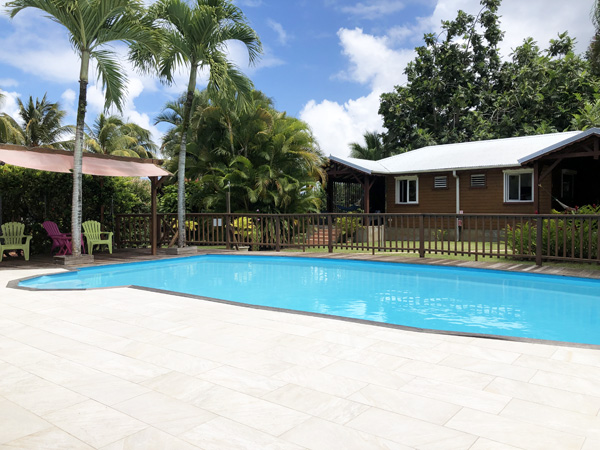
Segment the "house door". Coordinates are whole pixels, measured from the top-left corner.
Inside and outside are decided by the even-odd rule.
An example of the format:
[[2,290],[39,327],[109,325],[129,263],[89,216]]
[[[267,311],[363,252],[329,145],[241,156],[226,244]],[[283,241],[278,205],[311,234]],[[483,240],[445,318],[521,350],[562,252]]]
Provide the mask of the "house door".
[[574,202],[575,198],[575,182],[577,171],[569,169],[563,169],[561,172],[561,201],[564,203],[569,205]]

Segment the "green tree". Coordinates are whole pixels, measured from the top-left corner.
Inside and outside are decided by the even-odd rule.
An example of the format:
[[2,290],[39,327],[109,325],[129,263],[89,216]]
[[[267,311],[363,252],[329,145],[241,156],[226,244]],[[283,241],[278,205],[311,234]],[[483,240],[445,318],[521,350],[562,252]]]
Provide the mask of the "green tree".
[[143,3],[138,0],[13,0],[5,4],[12,19],[21,11],[27,8],[35,8],[45,13],[49,18],[67,29],[72,46],[80,58],[79,89],[75,135],[71,225],[73,244],[73,256],[80,256],[82,205],[82,155],[84,143],[84,133],[87,98],[87,87],[90,73],[90,61],[95,60],[99,78],[105,91],[105,108],[114,105],[121,111],[124,95],[124,88],[126,84],[126,77],[119,63],[119,58],[109,45],[116,42],[136,43],[149,49],[157,42],[149,32],[143,17]]
[[392,155],[390,153],[384,144],[379,133],[375,132],[365,132],[364,136],[365,142],[364,146],[358,143],[350,143],[351,157],[356,158],[370,160],[374,160],[376,161]]
[[216,96],[236,98],[241,101],[251,91],[251,82],[228,61],[224,52],[228,41],[238,41],[244,44],[248,51],[250,62],[253,63],[261,51],[261,44],[255,32],[249,25],[240,8],[236,6],[229,0],[194,0],[191,5],[182,0],[159,0],[151,9],[153,18],[163,26],[164,34],[163,48],[158,60],[159,72],[162,79],[172,83],[177,68],[184,67],[189,71],[187,91],[181,123],[178,175],[178,247],[185,247],[185,168],[187,141],[187,134],[190,123],[194,93],[196,89],[198,70],[209,69],[209,90]]
[[596,127],[600,127],[600,98],[599,98],[592,102],[586,102],[582,108],[574,115],[571,124],[571,128],[578,130],[585,130],[589,128]]
[[32,97],[25,103],[18,99],[19,110],[19,114],[23,122],[22,126],[25,145],[29,147],[43,147],[64,149],[70,147],[70,142],[63,139],[73,131],[73,126],[65,126],[61,123],[66,115],[66,111],[60,109],[60,104],[48,101],[46,93],[41,100],[36,98],[35,103]]
[[[162,111],[154,120],[154,125],[162,123],[171,125],[167,132],[163,135],[161,143],[161,152],[165,157],[172,161],[177,160],[180,148],[181,138],[182,120],[185,107],[186,94],[173,101],[168,101],[163,107]],[[192,112],[196,111],[199,102],[207,102],[208,100],[201,99],[200,91],[195,90],[191,108]],[[190,130],[188,127],[188,135],[185,142],[190,142]],[[176,171],[176,166],[172,169]],[[204,93],[202,97],[206,96]]]
[[405,68],[408,79],[406,86],[397,86],[393,92],[381,95],[380,111],[387,131],[384,135],[385,142],[402,152],[430,145],[563,131],[574,125],[573,118],[588,103],[593,103],[600,92],[599,80],[590,74],[590,65],[586,59],[574,53],[574,41],[564,32],[550,42],[548,49],[542,50],[530,37],[514,50],[510,60],[501,63],[498,54],[498,44],[502,38],[497,12],[500,0],[482,0],[483,9],[476,18],[460,11],[455,20],[443,22],[443,39],[430,34],[425,36],[425,45],[416,49],[418,57]]
[[444,143],[466,141],[472,137],[465,119],[469,111],[479,109],[483,100],[481,93],[492,90],[501,64],[498,45],[502,38],[497,12],[501,0],[481,0],[482,8],[477,17],[460,10],[455,20],[442,22],[442,32],[439,36],[431,33],[424,36],[425,45],[415,49],[418,56],[404,69],[408,80],[406,86],[397,86],[394,92],[382,95],[379,113],[383,116],[384,124],[388,131],[384,137],[385,142],[400,151],[412,150],[424,142]]
[[[5,113],[0,113],[0,143],[19,144],[23,144],[24,142],[22,131],[18,123],[9,115]],[[0,106],[3,104],[5,95],[0,91]]]
[[324,179],[322,154],[307,124],[274,109],[271,101],[263,93],[255,91],[244,109],[230,102],[199,104],[192,121],[195,134],[188,148],[186,178],[198,180],[200,188],[196,199],[191,198],[192,203],[198,203],[203,210],[214,211],[224,211],[226,191],[231,191],[232,210],[242,212],[256,211],[297,213],[318,211],[320,206],[320,183]]
[[588,48],[587,55],[592,71],[595,76],[600,76],[600,0],[595,0],[592,9],[591,14],[592,22],[595,28],[595,32],[590,43]]
[[93,125],[88,130],[88,136],[85,142],[86,148],[91,152],[109,155],[148,158],[154,157],[157,147],[152,140],[150,131],[134,123],[125,122],[121,117],[116,115],[106,116],[102,112],[95,120]]

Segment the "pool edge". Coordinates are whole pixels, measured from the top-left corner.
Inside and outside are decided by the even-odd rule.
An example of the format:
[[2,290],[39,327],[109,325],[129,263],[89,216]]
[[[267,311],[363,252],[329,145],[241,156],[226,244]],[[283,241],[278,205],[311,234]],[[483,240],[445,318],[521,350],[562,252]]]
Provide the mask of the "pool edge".
[[[127,288],[201,300],[241,307],[278,312],[288,313],[342,321],[405,331],[443,335],[468,337],[534,344],[551,345],[596,350],[600,350],[600,344],[590,344],[508,336],[430,329],[407,326],[327,314],[250,304],[166,290],[135,285],[127,285],[93,288],[57,289],[41,289],[18,285],[22,281],[43,276],[50,274],[39,274],[8,281],[7,288],[31,291],[46,292],[91,291],[121,288]],[[482,263],[474,265],[457,260],[425,260],[417,259],[393,260],[380,258],[372,259],[371,255],[321,254],[311,255],[281,252],[275,253],[251,255],[241,255],[236,252],[208,252],[193,255],[174,258],[168,260],[179,259],[196,258],[201,256],[220,255],[266,257],[293,257],[311,259],[347,260],[369,262],[378,262],[394,264],[405,264],[479,270],[487,270],[520,274],[561,277],[572,277],[591,280],[599,280],[600,274],[591,277],[584,274],[575,275],[573,270],[567,269],[567,273],[550,273],[534,270],[535,266],[525,266],[530,270],[513,270],[496,266],[500,263]],[[78,272],[80,268],[64,269],[69,272]],[[124,262],[109,265],[134,264],[138,262]],[[519,264],[510,264],[513,269]],[[455,262],[450,265],[447,261]]]

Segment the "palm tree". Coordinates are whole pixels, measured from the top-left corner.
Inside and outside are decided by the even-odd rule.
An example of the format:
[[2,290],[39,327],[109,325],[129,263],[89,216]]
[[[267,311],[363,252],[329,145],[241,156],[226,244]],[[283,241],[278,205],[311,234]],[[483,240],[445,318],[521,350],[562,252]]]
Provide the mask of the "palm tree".
[[188,147],[187,177],[198,178],[207,186],[203,201],[206,209],[223,205],[225,187],[230,186],[232,192],[233,210],[248,211],[259,209],[263,212],[317,212],[319,205],[317,184],[324,179],[322,155],[307,124],[272,108],[270,100],[260,92],[252,92],[251,101],[244,110],[235,109],[235,105],[222,104],[198,109],[193,120],[197,123],[196,136],[193,144]]
[[118,110],[122,109],[126,79],[116,54],[107,45],[117,42],[142,45],[152,51],[154,45],[158,42],[150,33],[143,18],[143,3],[139,0],[13,0],[5,4],[12,19],[21,11],[27,8],[34,8],[42,11],[52,20],[66,28],[69,33],[69,40],[80,58],[79,93],[75,134],[72,203],[72,218],[71,223],[73,256],[80,257],[82,202],[82,158],[87,97],[87,89],[91,59],[96,62],[99,77],[105,90],[105,108],[115,105]]
[[350,143],[351,157],[368,160],[379,160],[390,156],[390,152],[386,148],[379,133],[375,132],[365,132],[364,137],[366,146],[364,146],[357,143]]
[[[0,113],[0,143],[19,144],[23,144],[24,142],[22,131],[18,123],[9,115],[5,113]],[[0,91],[0,105],[3,103],[5,95]]]
[[63,149],[69,146],[69,142],[62,139],[66,135],[72,133],[74,127],[70,126],[63,126],[62,121],[66,115],[66,111],[61,110],[58,103],[48,102],[46,93],[40,101],[37,97],[35,103],[31,95],[25,104],[18,98],[19,114],[23,122],[23,133],[26,147],[35,147],[44,146],[50,148],[56,148]]
[[121,117],[115,115],[107,116],[101,113],[96,119],[92,127],[88,129],[87,138],[85,142],[86,148],[91,152],[109,155],[146,158],[153,157],[158,147],[152,142],[150,131],[134,123],[125,122]]
[[151,9],[157,23],[162,25],[165,33],[163,50],[158,61],[160,77],[168,83],[172,82],[177,68],[184,67],[189,70],[188,83],[181,124],[178,171],[178,248],[185,247],[185,168],[187,137],[196,85],[198,69],[209,68],[209,81],[208,88],[215,96],[234,97],[242,101],[251,90],[252,83],[228,61],[224,53],[228,41],[238,41],[244,44],[248,51],[250,63],[254,62],[261,51],[261,44],[255,32],[248,24],[243,12],[229,0],[194,0],[191,5],[182,0],[159,0]]
[[[162,111],[154,120],[154,125],[161,123],[171,124],[171,128],[163,135],[161,143],[161,154],[170,160],[176,160],[179,152],[181,137],[182,122],[185,105],[186,96],[182,95],[176,100],[167,102],[163,107]],[[191,108],[192,112],[196,111],[200,103],[205,104],[209,102],[206,91],[201,91],[195,90]],[[187,143],[190,139],[190,128],[188,128],[188,136],[185,138]]]

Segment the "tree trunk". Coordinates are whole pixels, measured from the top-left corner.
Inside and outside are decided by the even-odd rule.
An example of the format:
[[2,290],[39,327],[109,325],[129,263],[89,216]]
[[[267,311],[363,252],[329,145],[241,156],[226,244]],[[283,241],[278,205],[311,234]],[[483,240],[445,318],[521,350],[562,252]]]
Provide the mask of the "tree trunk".
[[197,68],[195,64],[191,64],[190,69],[190,75],[182,122],[182,134],[179,154],[178,171],[178,248],[182,248],[186,246],[186,237],[185,222],[186,218],[185,187],[185,162],[186,156],[187,134],[189,127],[191,112],[196,84],[196,78]]
[[82,196],[82,160],[84,133],[85,119],[87,99],[87,91],[89,64],[89,60],[90,56],[88,51],[84,50],[81,55],[80,84],[80,90],[78,102],[74,151],[73,183],[72,198],[72,215],[71,220],[72,248],[73,256],[77,257],[81,256],[81,250]]

